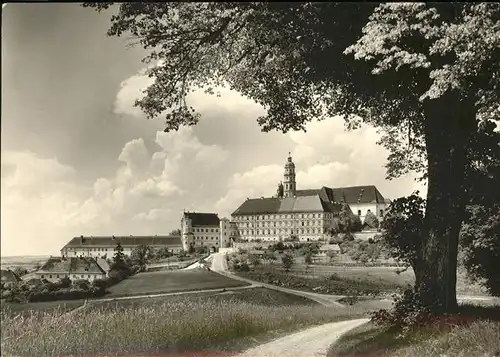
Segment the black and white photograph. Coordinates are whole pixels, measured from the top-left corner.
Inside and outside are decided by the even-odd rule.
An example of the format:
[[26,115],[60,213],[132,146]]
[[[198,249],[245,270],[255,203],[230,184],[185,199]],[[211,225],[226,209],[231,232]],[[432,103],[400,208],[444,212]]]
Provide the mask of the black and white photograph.
[[143,357],[500,357],[500,3],[491,2],[38,2],[2,2],[1,25],[1,356],[24,357]]

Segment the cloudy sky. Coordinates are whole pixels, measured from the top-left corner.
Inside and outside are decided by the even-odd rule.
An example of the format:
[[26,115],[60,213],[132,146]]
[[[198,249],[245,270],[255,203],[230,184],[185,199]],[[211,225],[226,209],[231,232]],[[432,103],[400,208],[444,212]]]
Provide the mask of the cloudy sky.
[[190,99],[203,115],[199,125],[168,134],[162,132],[162,120],[146,120],[133,103],[149,81],[140,74],[144,66],[140,61],[143,55],[141,48],[127,48],[125,40],[105,37],[110,13],[99,14],[74,4],[9,4],[2,12],[1,198],[1,256],[58,254],[60,247],[74,235],[113,235],[166,234],[179,227],[182,210],[214,212],[227,217],[246,197],[272,196],[282,176],[288,150],[292,152],[297,168],[298,189],[373,184],[388,198],[409,194],[420,186],[409,177],[386,182],[384,165],[387,154],[384,149],[376,145],[377,135],[373,128],[366,128],[346,133],[339,118],[309,124],[307,133],[295,132],[286,134],[261,132],[255,119],[264,112],[258,105],[234,92],[225,91],[220,98],[196,92]]

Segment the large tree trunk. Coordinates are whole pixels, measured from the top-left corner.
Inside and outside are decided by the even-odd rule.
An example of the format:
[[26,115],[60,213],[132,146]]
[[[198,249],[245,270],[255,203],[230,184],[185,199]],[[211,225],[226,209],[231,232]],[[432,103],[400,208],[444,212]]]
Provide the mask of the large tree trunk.
[[474,102],[470,99],[465,100],[456,93],[452,92],[440,98],[425,103],[425,132],[428,163],[428,188],[425,221],[425,229],[422,242],[421,260],[416,272],[416,287],[420,294],[423,304],[437,311],[453,311],[457,308],[456,289],[456,277],[458,246],[458,238],[465,210],[466,192],[464,183],[466,163],[466,146],[471,133],[476,124]]

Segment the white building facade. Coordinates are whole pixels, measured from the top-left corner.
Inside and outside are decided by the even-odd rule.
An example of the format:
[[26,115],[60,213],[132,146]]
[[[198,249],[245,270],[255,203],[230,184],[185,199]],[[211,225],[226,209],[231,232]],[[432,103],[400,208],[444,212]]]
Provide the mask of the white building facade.
[[250,241],[258,240],[271,241],[279,241],[296,238],[300,241],[315,241],[329,237],[327,233],[334,217],[338,215],[343,205],[347,204],[353,214],[359,215],[362,222],[368,212],[372,212],[382,221],[387,206],[387,202],[375,186],[360,186],[337,188],[323,187],[319,189],[296,190],[295,165],[290,155],[285,165],[283,184],[279,184],[277,197],[248,199],[232,213],[232,221],[236,227],[236,233],[232,234],[238,238]]
[[156,250],[166,248],[176,255],[182,248],[182,241],[180,236],[96,236],[89,237],[81,236],[71,239],[61,250],[61,255],[67,257],[81,257],[110,258],[114,255],[117,244],[120,243],[125,255],[130,256],[134,248],[140,245],[146,245]]

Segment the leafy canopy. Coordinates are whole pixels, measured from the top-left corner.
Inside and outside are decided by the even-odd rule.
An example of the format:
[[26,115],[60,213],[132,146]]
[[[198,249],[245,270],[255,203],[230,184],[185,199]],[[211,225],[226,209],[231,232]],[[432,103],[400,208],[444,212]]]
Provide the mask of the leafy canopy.
[[[200,87],[213,94],[219,86],[228,86],[260,104],[266,109],[266,115],[257,119],[263,130],[305,130],[305,124],[312,119],[322,120],[335,115],[345,116],[349,128],[357,127],[361,119],[379,128],[383,136],[380,143],[389,149],[388,176],[393,178],[414,169],[425,176],[426,158],[424,135],[425,122],[424,107],[426,103],[452,91],[458,93],[458,100],[471,97],[477,107],[477,117],[482,120],[500,119],[498,105],[500,57],[499,5],[494,3],[357,3],[305,2],[295,3],[265,2],[219,3],[178,2],[152,3],[120,3],[116,14],[112,16],[108,36],[131,35],[132,41],[149,51],[143,62],[150,65],[147,72],[154,82],[136,103],[150,119],[162,115],[166,118],[166,131],[178,129],[182,125],[195,125],[200,116],[186,101],[187,94]],[[83,3],[100,11],[111,7],[113,3]]]

